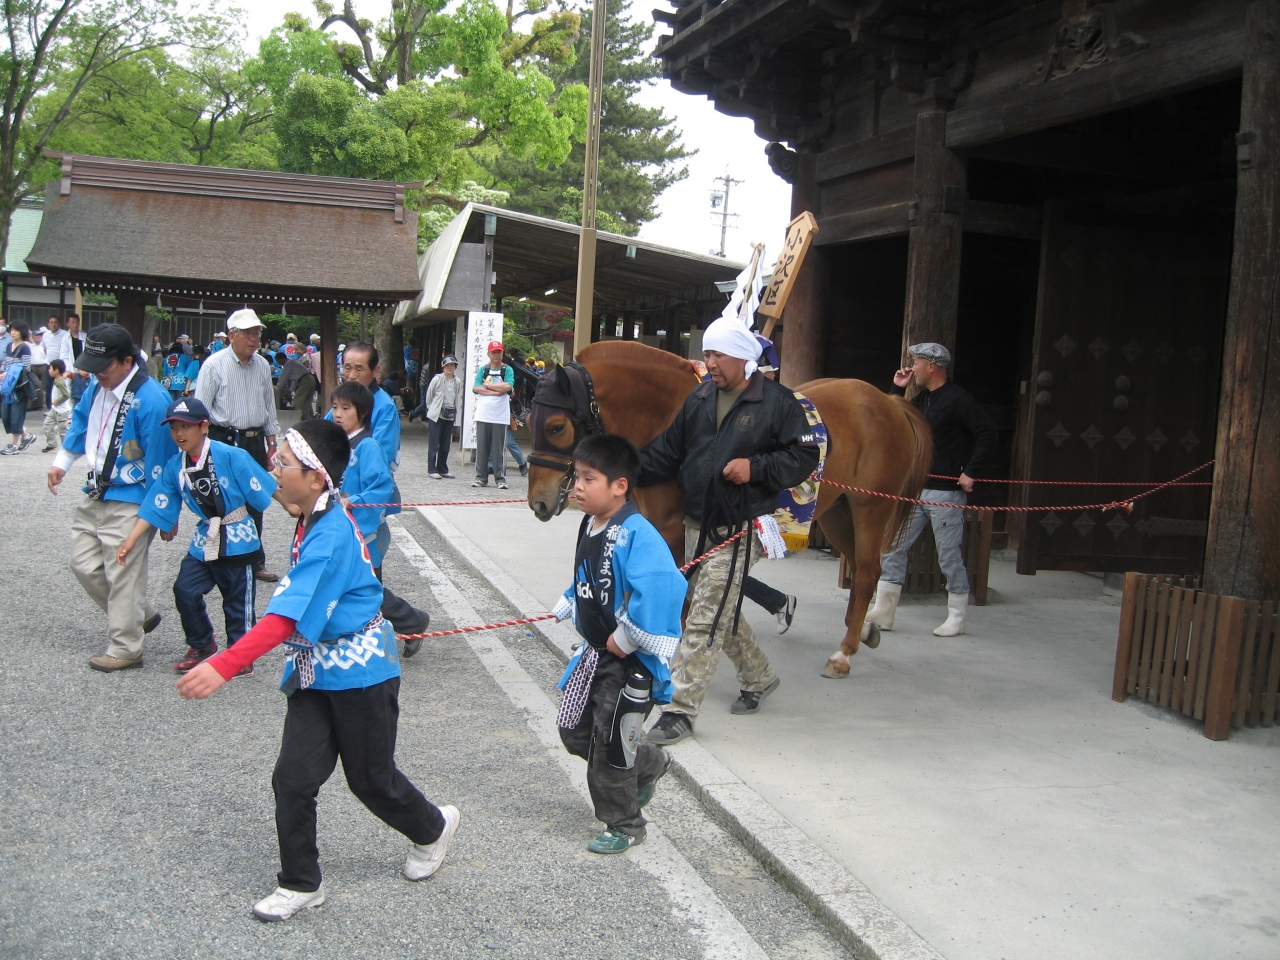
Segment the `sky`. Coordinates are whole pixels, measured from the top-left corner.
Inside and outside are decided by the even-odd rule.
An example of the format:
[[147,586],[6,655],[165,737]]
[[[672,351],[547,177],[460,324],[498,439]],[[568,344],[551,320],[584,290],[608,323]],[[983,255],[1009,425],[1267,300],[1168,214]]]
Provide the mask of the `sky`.
[[[790,187],[770,170],[764,152],[766,142],[755,135],[750,119],[729,117],[716,112],[707,98],[677,93],[666,81],[660,81],[637,97],[646,106],[661,106],[676,122],[686,147],[698,152],[687,161],[689,177],[669,188],[658,200],[659,217],[641,228],[640,239],[702,254],[718,252],[720,244],[720,218],[711,214],[711,192],[721,188],[715,179],[728,174],[743,183],[731,186],[729,210],[739,215],[730,219],[726,240],[726,255],[729,260],[747,261],[753,241],[767,244],[766,262],[771,264],[781,245],[790,211]],[[309,0],[256,0],[245,7],[251,46],[281,22],[285,13],[292,11],[314,15]],[[389,6],[386,0],[356,0],[358,15],[378,19]],[[647,16],[649,8],[639,1],[633,7],[636,16]]]

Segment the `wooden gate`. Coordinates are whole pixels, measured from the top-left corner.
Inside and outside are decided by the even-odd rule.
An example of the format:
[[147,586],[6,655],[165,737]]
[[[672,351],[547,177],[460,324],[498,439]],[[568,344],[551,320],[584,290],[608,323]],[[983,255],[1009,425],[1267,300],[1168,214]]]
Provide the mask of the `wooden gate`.
[[[1045,218],[1032,374],[1026,388],[1030,396],[1021,442],[1029,453],[1024,480],[1164,481],[1212,459],[1230,250],[1207,236],[1122,229],[1066,222],[1061,207],[1050,203]],[[1171,490],[1139,502],[1134,514],[1060,509],[1029,515],[1019,545],[1018,572],[1052,569],[1186,574],[1200,571],[1207,530],[1209,494],[1207,488]],[[1033,487],[1019,492],[1024,505],[1099,502],[1121,494],[1118,489]]]

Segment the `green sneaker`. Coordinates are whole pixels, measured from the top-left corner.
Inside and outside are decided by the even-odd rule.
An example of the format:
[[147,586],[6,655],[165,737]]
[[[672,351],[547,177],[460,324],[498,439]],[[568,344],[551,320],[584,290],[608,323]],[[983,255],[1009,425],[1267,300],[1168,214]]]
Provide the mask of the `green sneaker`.
[[670,769],[673,759],[670,754],[664,754],[666,761],[662,771],[649,783],[639,787],[637,793],[638,806],[641,808],[645,807],[652,799],[654,795],[657,781],[667,774]]
[[589,852],[600,854],[620,854],[644,841],[644,835],[637,837],[618,831],[610,829],[598,836],[588,843],[587,848]]

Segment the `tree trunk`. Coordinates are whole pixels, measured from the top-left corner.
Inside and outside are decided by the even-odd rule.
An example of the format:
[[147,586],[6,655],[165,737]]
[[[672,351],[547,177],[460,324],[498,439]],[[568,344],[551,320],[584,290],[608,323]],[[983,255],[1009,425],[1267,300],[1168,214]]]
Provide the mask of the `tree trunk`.
[[379,354],[382,378],[393,377],[403,379],[404,370],[403,357],[403,329],[392,324],[394,307],[382,309],[374,318],[374,342]]
[[0,267],[5,263],[10,235],[10,226],[13,213],[17,206],[17,202],[13,198],[11,193],[0,193]]

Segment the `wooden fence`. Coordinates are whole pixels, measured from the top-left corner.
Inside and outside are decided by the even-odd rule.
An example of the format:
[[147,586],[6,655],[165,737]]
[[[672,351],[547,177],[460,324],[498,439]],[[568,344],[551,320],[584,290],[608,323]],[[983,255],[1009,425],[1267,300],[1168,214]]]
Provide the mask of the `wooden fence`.
[[1280,687],[1280,618],[1276,603],[1215,596],[1198,589],[1198,579],[1127,573],[1125,579],[1113,685],[1113,699],[1121,703],[1131,694],[1204,723],[1204,736],[1214,740],[1226,740],[1232,727],[1275,725]]

